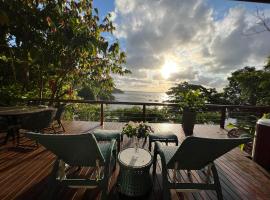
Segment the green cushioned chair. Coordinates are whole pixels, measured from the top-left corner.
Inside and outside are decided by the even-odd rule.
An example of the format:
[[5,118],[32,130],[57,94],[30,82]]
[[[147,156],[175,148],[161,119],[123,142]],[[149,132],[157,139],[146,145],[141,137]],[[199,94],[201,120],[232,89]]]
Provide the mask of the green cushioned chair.
[[[239,138],[221,139],[203,138],[195,137],[191,136],[186,138],[180,146],[165,146],[158,142],[155,143],[154,157],[153,166],[153,174],[157,173],[156,172],[156,168],[157,156],[159,154],[161,158],[163,186],[163,200],[170,199],[170,189],[177,189],[182,191],[189,190],[216,190],[218,199],[223,199],[222,193],[217,171],[215,166],[214,161],[215,160],[239,145],[249,142],[251,138]],[[191,169],[192,170],[199,170],[203,169],[208,166],[211,171],[213,175],[214,181],[213,183],[193,183],[173,182],[168,180],[168,169],[177,170],[188,170],[189,173]]]
[[121,141],[122,139],[121,134],[121,130],[109,130],[99,129],[95,129],[93,132],[94,136],[96,137],[97,141],[110,141],[114,139],[117,141],[118,151],[118,152],[120,151]]
[[[106,199],[108,194],[108,189],[109,179],[116,165],[116,142],[117,141],[113,140],[109,143],[98,144],[93,134],[62,135],[42,134],[30,132],[26,133],[26,135],[29,138],[36,140],[46,148],[57,156],[53,169],[51,173],[51,180],[48,186],[53,189],[56,188],[56,184],[62,184],[71,187],[76,187],[97,188],[101,189],[102,193],[102,199]],[[74,177],[71,175],[66,176],[67,166],[74,167],[94,167],[96,176],[94,179],[89,177],[82,178]],[[50,195],[45,199],[51,199],[54,195],[54,191],[50,189]],[[104,169],[103,173],[101,173],[101,169]]]

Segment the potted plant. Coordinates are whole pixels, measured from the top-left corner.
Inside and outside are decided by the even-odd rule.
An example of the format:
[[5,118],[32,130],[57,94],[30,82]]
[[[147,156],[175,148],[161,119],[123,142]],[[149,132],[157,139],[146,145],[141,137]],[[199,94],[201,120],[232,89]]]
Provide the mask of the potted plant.
[[[256,125],[255,125],[258,120],[258,117],[254,116],[253,117],[252,123],[247,121],[241,122],[239,119],[237,123],[233,124],[234,123],[230,123],[226,126],[228,130],[229,129],[228,133],[228,137],[233,137],[231,138],[238,137],[249,137],[253,138],[255,137]],[[247,152],[250,156],[252,154],[253,144],[253,140],[245,144],[240,145],[240,149],[243,151]],[[262,117],[262,119],[270,119],[270,113],[264,113]]]
[[187,90],[189,91],[182,92],[178,94],[179,100],[180,100],[178,104],[180,108],[180,109],[183,113],[182,118],[182,126],[185,136],[189,136],[193,134],[194,124],[195,126],[196,121],[196,117],[197,111],[202,109],[205,105],[205,99],[202,95],[200,91],[201,90]]
[[153,132],[153,129],[148,125],[142,122],[138,123],[135,123],[131,121],[129,123],[125,124],[122,130],[122,134],[125,135],[130,138],[134,138],[136,152],[138,147],[139,141],[139,139],[144,138],[146,139],[148,135],[152,132]]
[[144,138],[146,139],[148,135],[152,132],[153,132],[153,131],[152,127],[146,124],[147,123],[140,122],[137,127],[137,138]]

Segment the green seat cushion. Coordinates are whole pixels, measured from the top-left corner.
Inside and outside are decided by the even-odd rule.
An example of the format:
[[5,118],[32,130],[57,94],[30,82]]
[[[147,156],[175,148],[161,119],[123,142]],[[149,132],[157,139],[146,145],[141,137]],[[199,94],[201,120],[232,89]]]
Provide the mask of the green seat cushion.
[[180,147],[176,146],[171,146],[159,145],[158,147],[160,152],[161,150],[164,154],[166,163],[167,165],[168,163],[174,155],[178,149]]
[[172,141],[178,140],[177,136],[174,133],[170,132],[154,132],[156,133],[151,133],[149,136],[151,140],[159,141],[166,140],[174,140]]
[[107,130],[97,129],[93,131],[93,133],[97,140],[105,140],[120,139],[121,135],[121,131],[119,130]]

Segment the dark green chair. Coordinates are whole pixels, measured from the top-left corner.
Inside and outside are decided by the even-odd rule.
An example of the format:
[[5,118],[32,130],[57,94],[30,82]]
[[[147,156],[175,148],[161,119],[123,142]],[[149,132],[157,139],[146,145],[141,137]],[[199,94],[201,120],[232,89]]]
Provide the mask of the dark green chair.
[[120,150],[122,137],[121,132],[121,130],[112,130],[100,129],[96,129],[91,133],[93,133],[97,140],[98,141],[110,141],[114,139],[116,140],[118,149],[118,153]]
[[[50,151],[57,156],[53,169],[51,173],[51,179],[49,184],[49,188],[54,189],[56,188],[57,184],[62,184],[69,187],[78,188],[99,188],[102,192],[102,199],[107,199],[109,181],[110,177],[115,169],[116,163],[116,141],[112,140],[110,143],[106,143],[98,144],[93,134],[79,134],[75,135],[67,134],[69,135],[61,134],[63,135],[42,134],[29,132],[25,134],[29,138],[36,140],[46,148]],[[95,171],[95,178],[87,177],[83,178],[79,178],[72,174],[67,174],[67,166],[72,167],[94,167]],[[51,199],[54,197],[55,191],[50,189],[49,196],[45,199]]]
[[[163,188],[163,200],[170,199],[170,189],[177,189],[182,191],[189,190],[216,190],[218,199],[223,199],[222,193],[217,171],[215,166],[214,161],[215,160],[239,145],[249,142],[251,138],[238,138],[222,139],[202,138],[190,136],[185,139],[180,146],[165,146],[158,142],[155,143],[154,157],[153,166],[153,174],[157,173],[156,172],[157,155],[159,154],[161,159],[162,170]],[[176,170],[188,170],[188,174],[190,175],[190,170],[200,170],[206,168],[204,167],[209,167],[213,175],[214,183],[191,183],[173,182],[168,180],[168,175],[169,169]]]

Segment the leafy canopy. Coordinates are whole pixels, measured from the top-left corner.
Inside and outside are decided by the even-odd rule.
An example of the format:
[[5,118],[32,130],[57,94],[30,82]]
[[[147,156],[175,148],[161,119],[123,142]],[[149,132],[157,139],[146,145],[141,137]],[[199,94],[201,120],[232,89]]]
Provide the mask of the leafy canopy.
[[228,79],[229,83],[224,89],[224,96],[230,104],[243,105],[269,105],[270,101],[270,72],[267,66],[263,70],[258,70],[254,67],[246,67],[242,69],[234,71]]
[[110,13],[104,19],[100,20],[97,8],[93,8],[92,4],[92,0],[75,1],[71,0],[58,0],[54,1],[34,0],[23,1],[17,0],[12,1],[6,0],[1,0],[0,19],[0,83],[1,97],[6,97],[0,101],[9,102],[12,98],[30,97],[34,97],[58,99],[62,97],[69,98],[76,95],[75,90],[83,86],[102,87],[112,89],[114,84],[111,75],[113,73],[123,75],[130,72],[123,67],[126,57],[124,52],[120,50],[118,41],[110,41],[106,40],[105,35],[111,35],[115,29],[110,18]]

